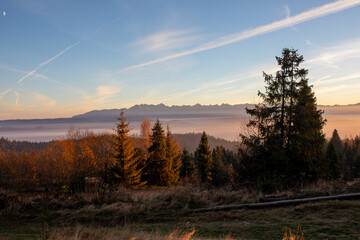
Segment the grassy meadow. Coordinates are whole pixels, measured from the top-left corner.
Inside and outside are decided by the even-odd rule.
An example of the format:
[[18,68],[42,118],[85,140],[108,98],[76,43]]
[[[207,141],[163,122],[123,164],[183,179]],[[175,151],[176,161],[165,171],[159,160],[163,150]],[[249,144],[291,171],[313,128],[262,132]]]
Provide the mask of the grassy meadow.
[[206,189],[190,186],[182,186],[166,189],[133,190],[127,189],[121,189],[112,193],[95,193],[69,194],[65,192],[53,195],[42,193],[37,194],[31,193],[18,195],[14,193],[1,192],[0,231],[1,239],[130,239],[260,239],[358,239],[360,235],[359,223],[360,219],[360,200],[337,200],[293,205],[275,208],[253,209],[240,209],[236,210],[198,213],[192,213],[193,209],[229,204],[249,203],[265,201],[267,197],[285,199],[337,194],[348,192],[357,192],[360,188],[360,182],[345,183],[341,182],[333,183],[319,183],[300,190],[281,192],[268,196],[261,193],[247,189],[233,190],[225,188],[219,189]]

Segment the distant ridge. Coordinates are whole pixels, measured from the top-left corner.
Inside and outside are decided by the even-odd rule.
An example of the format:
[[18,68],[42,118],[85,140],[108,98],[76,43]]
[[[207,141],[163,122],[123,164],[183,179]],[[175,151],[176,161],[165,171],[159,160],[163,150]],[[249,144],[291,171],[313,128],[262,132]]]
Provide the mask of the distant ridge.
[[[181,118],[204,117],[220,116],[246,116],[245,108],[252,108],[255,104],[238,104],[232,105],[228,104],[204,105],[199,104],[178,106],[178,105],[167,106],[161,103],[156,105],[150,104],[138,104],[128,108],[96,110],[73,116],[72,119],[84,119],[98,121],[114,121],[122,109],[129,120],[138,120],[144,117],[152,118],[170,118],[174,117]],[[318,108],[329,111],[332,115],[337,108],[347,108],[360,106],[360,102],[355,104],[343,105],[318,105]]]
[[[106,122],[110,121],[115,122],[121,110],[124,110],[126,116],[129,121],[135,120],[136,121],[140,120],[145,117],[152,119],[159,118],[169,119],[170,118],[194,118],[205,117],[228,116],[246,116],[245,108],[252,108],[255,104],[237,104],[233,105],[227,104],[203,105],[199,104],[191,105],[184,105],[180,106],[176,105],[168,106],[162,103],[157,105],[151,104],[138,104],[129,108],[107,109],[90,111],[82,114],[75,115],[69,118],[57,118],[35,119],[18,119],[0,120],[0,122],[25,123],[30,123],[34,122],[41,123],[72,123],[106,121]],[[318,105],[318,108],[325,110],[325,114],[336,114],[337,111],[348,114],[359,113],[360,103],[354,103],[356,104],[340,105]]]
[[179,106],[175,105],[171,106],[167,106],[161,103],[157,105],[147,104],[143,104],[135,105],[129,108],[117,109],[112,109],[96,110],[73,116],[72,119],[80,119],[105,120],[114,120],[119,114],[122,109],[129,120],[139,120],[139,117],[158,118],[170,118],[175,116],[180,118],[203,117],[209,117],[217,115],[224,115],[228,116],[237,115],[243,115],[246,107],[252,107],[252,104],[242,104],[232,105],[228,104],[214,105],[202,105],[198,104],[194,105],[187,105]]
[[[186,133],[193,132],[198,133],[204,131],[214,136],[230,140],[236,140],[238,134],[245,125],[248,117],[245,111],[246,107],[253,108],[253,104],[240,104],[232,105],[228,104],[214,105],[203,105],[167,106],[163,104],[154,105],[150,104],[138,104],[124,110],[127,121],[131,122],[132,129],[136,135],[140,128],[141,121],[146,117],[153,121],[158,117],[164,126],[169,125],[174,133]],[[92,130],[97,132],[108,131],[112,131],[122,108],[117,109],[112,109],[96,110],[73,116],[69,118],[4,120],[0,121],[0,135],[11,139],[35,141],[46,141],[63,137],[70,128],[88,130]],[[324,128],[325,132],[329,137],[335,127],[344,136],[348,136],[356,134],[360,128],[360,103],[347,105],[336,105],[330,106],[318,105],[319,109],[324,110],[324,116],[328,121]]]
[[341,105],[337,104],[333,105],[318,105],[318,107],[347,107],[356,106],[360,106],[360,102],[358,103],[353,104]]

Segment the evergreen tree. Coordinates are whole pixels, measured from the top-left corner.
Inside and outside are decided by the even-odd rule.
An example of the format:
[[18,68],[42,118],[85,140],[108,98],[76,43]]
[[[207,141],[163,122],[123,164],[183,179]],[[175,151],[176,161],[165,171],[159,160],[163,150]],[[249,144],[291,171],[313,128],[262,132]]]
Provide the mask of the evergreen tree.
[[[247,126],[253,128],[255,133],[248,135],[240,134],[242,140],[251,156],[251,163],[262,181],[281,181],[283,185],[293,184],[295,179],[302,175],[312,175],[308,172],[315,169],[314,165],[321,156],[320,150],[324,140],[322,129],[324,122],[322,118],[322,112],[317,110],[316,105],[316,100],[306,79],[307,71],[299,66],[303,61],[303,56],[297,54],[297,50],[284,48],[281,57],[276,57],[278,64],[281,68],[274,76],[264,73],[266,85],[264,93],[260,92],[258,94],[263,100],[261,105],[256,105],[254,109],[245,109],[251,118]],[[304,159],[301,158],[305,145],[308,151]]]
[[180,149],[179,145],[173,137],[169,128],[168,126],[167,128],[166,143],[166,156],[167,166],[169,174],[169,178],[167,181],[167,185],[172,185],[178,181],[179,179],[179,173],[181,165]]
[[136,152],[134,144],[134,139],[128,135],[130,131],[129,126],[129,122],[125,123],[126,119],[122,110],[118,119],[119,123],[116,124],[115,149],[115,165],[113,170],[114,172],[115,183],[119,183],[127,187],[136,186],[141,185],[140,178],[141,180],[141,169],[138,168],[139,159],[136,155]]
[[360,137],[358,136],[356,136],[354,140],[353,151],[353,167],[352,169],[354,177],[360,178]]
[[347,179],[345,180],[351,180],[355,177],[354,176],[355,158],[354,149],[355,151],[353,142],[349,139],[345,139],[344,144],[344,155],[343,153],[344,160],[346,167],[346,173],[342,175]]
[[347,171],[346,168],[346,164],[344,156],[344,144],[340,137],[338,132],[335,128],[332,134],[332,138],[331,138],[333,142],[335,149],[336,152],[340,161],[341,168],[341,172],[344,177]]
[[148,151],[149,157],[147,161],[146,168],[146,178],[149,185],[166,186],[168,185],[168,180],[170,174],[166,157],[166,140],[164,131],[159,119],[157,119],[152,129],[152,133],[150,139],[151,144]]
[[208,144],[208,138],[207,133],[203,132],[199,145],[195,152],[195,158],[197,169],[197,173],[200,181],[205,183],[211,180],[210,171],[211,163],[212,161],[210,147]]
[[344,161],[346,165],[346,171],[347,169],[346,175],[342,175],[348,180],[352,180],[354,178],[358,178],[360,175],[360,137],[358,136],[357,136],[353,139],[346,139],[344,145],[344,152],[343,156],[345,160]]
[[334,129],[334,131],[333,131],[331,139],[332,139],[335,149],[338,155],[339,159],[343,158],[342,157],[344,146],[344,145],[341,139],[337,130],[338,129]]
[[223,162],[224,154],[223,149],[219,146],[215,146],[217,147],[213,149],[212,156],[212,160],[210,168],[211,182],[214,186],[218,186],[226,184],[227,180],[227,172]]
[[185,147],[184,147],[183,151],[181,155],[181,162],[182,162],[180,170],[180,178],[185,180],[186,181],[194,178],[194,163],[192,157],[189,153]]
[[314,93],[308,84],[308,79],[304,78],[299,82],[299,91],[294,108],[292,139],[291,145],[288,146],[288,154],[293,160],[293,164],[292,169],[296,172],[292,173],[295,178],[300,178],[302,184],[307,181],[315,180],[320,174],[323,155],[322,151],[325,140],[325,136],[322,131],[322,129],[326,121],[322,118],[323,111],[317,109],[316,100]]
[[341,170],[339,157],[336,151],[335,146],[333,141],[331,140],[328,145],[326,153],[326,159],[327,163],[326,176],[328,179],[339,179],[341,175]]

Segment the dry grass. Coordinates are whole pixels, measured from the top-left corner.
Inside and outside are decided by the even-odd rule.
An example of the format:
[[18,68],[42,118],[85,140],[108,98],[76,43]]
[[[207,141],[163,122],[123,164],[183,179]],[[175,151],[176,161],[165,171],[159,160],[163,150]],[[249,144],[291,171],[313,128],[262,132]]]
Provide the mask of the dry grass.
[[[50,235],[47,239],[50,240],[65,240],[63,239],[72,240],[205,240],[205,238],[198,238],[194,236],[196,230],[188,231],[189,232],[174,231],[168,235],[164,235],[156,231],[151,233],[139,231],[135,233],[128,229],[107,230],[100,230],[88,229],[79,227],[74,229],[68,229],[55,232]],[[284,238],[283,236],[282,240],[305,240],[304,235],[299,226],[297,230],[294,234],[291,229],[285,229]],[[226,240],[234,240],[230,233],[224,238],[220,238]],[[216,239],[221,239],[219,238],[206,238],[207,240]]]
[[300,226],[298,226],[298,228],[296,232],[294,233],[290,230],[292,229],[285,229],[285,231],[284,236],[282,240],[304,240],[305,238]]
[[[250,203],[259,201],[260,198],[266,197],[261,192],[244,188],[236,190],[227,187],[212,189],[190,186],[178,186],[173,188],[145,189],[129,189],[121,188],[114,192],[104,193],[87,193],[68,195],[65,194],[56,196],[48,193],[27,194],[7,193],[0,190],[0,200],[7,201],[2,203],[10,212],[15,211],[25,211],[30,209],[41,210],[64,210],[68,209],[83,212],[92,212],[96,210],[102,209],[106,211],[115,211],[120,214],[142,213],[150,211],[154,209],[171,210],[184,210],[228,204]],[[301,189],[276,192],[270,195],[279,198],[286,199],[306,197],[337,194],[360,191],[360,180],[347,183],[338,181],[334,182],[318,182]]]
[[194,240],[198,239],[193,237],[195,230],[188,232],[183,233],[175,231],[168,235],[163,235],[158,232],[151,233],[141,232],[135,232],[137,233],[132,232],[128,229],[114,230],[110,231],[104,230],[99,230],[80,228],[74,229],[68,229],[53,233],[48,239],[51,240],[62,240],[66,239],[77,240],[190,240],[190,239]]
[[[53,197],[43,194],[14,196],[11,201],[6,199],[5,206],[0,212],[0,236],[11,236],[7,239],[25,239],[23,235],[30,236],[26,239],[37,239],[40,232],[44,232],[43,223],[48,224],[49,229],[47,233],[52,232],[50,239],[150,239],[187,239],[215,239],[231,239],[229,233],[236,239],[271,239],[302,240],[301,235],[288,231],[283,235],[285,226],[294,229],[299,225],[303,226],[306,240],[309,236],[321,239],[353,239],[345,236],[357,237],[360,233],[358,226],[360,219],[360,203],[356,201],[335,201],[310,203],[280,208],[252,210],[243,209],[239,210],[201,213],[202,214],[188,213],[192,209],[227,204],[234,204],[256,202],[265,197],[262,193],[246,189],[234,190],[226,188],[214,189],[208,189],[190,186],[180,186],[168,189],[137,190],[125,189],[120,189],[106,196],[96,193],[90,193]],[[347,183],[339,182],[330,183],[322,182],[309,186],[305,189],[293,191],[286,191],[274,193],[271,197],[278,197],[284,199],[360,191],[360,182]],[[1,194],[7,197],[6,193]],[[193,228],[196,232],[192,233]]]

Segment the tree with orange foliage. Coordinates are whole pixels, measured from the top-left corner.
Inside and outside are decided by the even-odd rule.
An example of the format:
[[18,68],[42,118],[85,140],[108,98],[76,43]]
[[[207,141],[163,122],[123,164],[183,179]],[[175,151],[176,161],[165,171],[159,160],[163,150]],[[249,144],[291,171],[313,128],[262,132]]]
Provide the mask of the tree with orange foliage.
[[148,148],[150,147],[151,143],[150,139],[151,129],[151,123],[150,119],[146,118],[144,118],[141,124],[140,135],[140,146],[141,150],[143,150],[146,156],[146,159],[148,156]]

